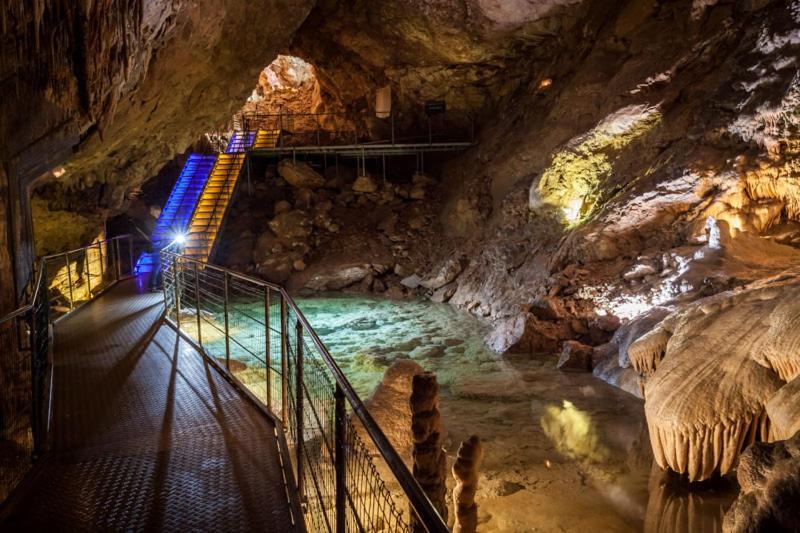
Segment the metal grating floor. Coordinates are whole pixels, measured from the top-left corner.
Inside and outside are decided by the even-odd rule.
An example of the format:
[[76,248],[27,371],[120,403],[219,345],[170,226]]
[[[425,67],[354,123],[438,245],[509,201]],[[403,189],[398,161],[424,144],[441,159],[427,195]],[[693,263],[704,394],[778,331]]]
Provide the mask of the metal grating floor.
[[140,294],[133,279],[119,284],[94,302],[61,321],[56,327],[51,453],[39,461],[5,511],[2,530],[205,531],[269,531],[286,532],[294,530],[279,460],[278,443],[272,422],[238,394],[191,346],[178,338],[174,331],[159,321],[163,306],[160,294]]

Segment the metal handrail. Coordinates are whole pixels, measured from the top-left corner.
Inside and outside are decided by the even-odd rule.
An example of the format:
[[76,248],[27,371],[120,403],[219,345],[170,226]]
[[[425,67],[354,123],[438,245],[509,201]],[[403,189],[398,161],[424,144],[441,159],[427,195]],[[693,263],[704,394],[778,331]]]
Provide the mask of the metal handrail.
[[295,312],[299,320],[322,355],[325,362],[351,406],[354,412],[363,425],[409,499],[414,510],[429,532],[445,532],[449,531],[440,514],[436,510],[393,446],[372,416],[348,380],[298,306],[285,289],[281,286],[280,291]]
[[[168,247],[161,251],[163,265],[174,265],[175,270],[180,265],[193,264],[196,272],[201,269],[216,271],[226,277],[236,278],[279,293],[283,301],[293,311],[302,327],[309,336],[335,381],[336,387],[347,399],[355,415],[369,435],[403,491],[420,523],[430,533],[444,533],[449,531],[444,521],[390,442],[383,431],[374,419],[297,304],[284,287],[219,266],[186,256],[172,250]],[[178,330],[180,334],[186,336],[180,327],[179,308],[178,309]],[[280,335],[288,337],[288,332],[282,330]],[[165,303],[168,290],[165,285]],[[177,270],[171,274],[177,278]],[[282,320],[282,329],[287,325]],[[302,367],[298,371],[302,377]],[[302,353],[303,348],[297,348]]]

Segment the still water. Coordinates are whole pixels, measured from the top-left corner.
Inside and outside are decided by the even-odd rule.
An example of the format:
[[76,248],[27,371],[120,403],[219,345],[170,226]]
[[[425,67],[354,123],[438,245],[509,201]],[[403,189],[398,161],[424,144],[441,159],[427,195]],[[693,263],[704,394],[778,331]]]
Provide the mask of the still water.
[[399,358],[411,358],[427,370],[436,371],[441,391],[441,410],[446,429],[445,446],[451,463],[460,441],[475,433],[484,441],[485,455],[477,497],[480,531],[611,531],[720,532],[723,515],[735,495],[730,483],[718,482],[689,491],[682,481],[663,474],[652,461],[642,401],[587,374],[563,373],[554,369],[556,357],[500,357],[488,350],[482,341],[487,329],[480,321],[447,305],[423,300],[396,301],[372,297],[339,295],[298,299],[299,305],[359,394],[366,398],[381,379],[386,368]]

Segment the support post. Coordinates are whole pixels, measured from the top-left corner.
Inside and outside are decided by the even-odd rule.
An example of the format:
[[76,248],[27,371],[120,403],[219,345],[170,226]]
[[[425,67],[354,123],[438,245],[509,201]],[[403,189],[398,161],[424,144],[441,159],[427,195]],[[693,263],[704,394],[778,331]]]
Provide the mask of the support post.
[[91,284],[91,280],[90,265],[88,255],[88,248],[84,250],[85,271],[87,286],[87,295],[89,301],[92,297],[91,291],[92,289]]
[[223,271],[224,283],[224,317],[225,339],[225,360],[226,368],[230,373],[230,348],[229,325],[229,277],[227,271]]
[[173,287],[174,297],[176,312],[176,322],[178,330],[182,329],[181,328],[180,319],[180,292],[178,275],[177,262],[177,256],[173,254]]
[[346,529],[346,481],[345,477],[346,473],[346,427],[345,396],[339,384],[337,383],[334,395],[335,399],[335,477],[336,481],[335,492],[336,516],[336,533],[345,533]]
[[265,286],[264,289],[264,306],[265,328],[265,353],[266,403],[268,410],[272,413],[272,399],[271,374],[270,370],[271,366],[270,339],[270,301],[269,297],[270,291],[269,287]]
[[281,338],[281,404],[282,420],[284,428],[288,428],[288,386],[289,382],[288,369],[288,359],[287,355],[288,347],[288,326],[286,300],[285,294],[281,293],[281,298],[280,302],[281,308],[281,330],[280,328]]
[[128,235],[127,241],[128,239],[129,255],[130,268],[129,272],[132,277],[134,274],[133,241],[132,237]]
[[105,275],[104,261],[102,249],[102,243],[98,241],[97,247],[98,245],[99,259],[101,273],[100,275],[101,277],[101,285],[102,285]]
[[70,307],[71,311],[74,308],[73,281],[72,280],[71,268],[69,258],[69,251],[65,255],[65,259],[67,270],[68,283],[69,287]]
[[[167,285],[165,281],[166,275],[166,270],[164,267],[164,252],[160,250],[158,258],[158,267],[161,271],[162,275],[162,291],[164,296],[165,312],[168,314]],[[157,272],[157,270],[153,272],[150,274],[154,276]]]
[[198,270],[197,262],[193,262],[194,267],[195,287],[196,314],[197,330],[197,336],[198,344],[203,348],[201,329],[201,306],[200,301],[199,278],[199,268]]
[[120,252],[119,247],[120,249],[120,238],[118,237],[113,240],[114,246],[115,255],[116,277],[116,281],[120,281],[122,277],[121,265]]
[[295,388],[296,396],[296,423],[297,439],[296,446],[297,484],[300,501],[305,501],[304,492],[302,466],[302,456],[304,444],[303,393],[303,368],[304,364],[303,359],[303,327],[300,321],[296,320],[296,362],[295,366],[296,380]]
[[394,118],[394,114],[393,111],[390,115],[391,123],[391,144],[394,145],[395,143],[395,131]]

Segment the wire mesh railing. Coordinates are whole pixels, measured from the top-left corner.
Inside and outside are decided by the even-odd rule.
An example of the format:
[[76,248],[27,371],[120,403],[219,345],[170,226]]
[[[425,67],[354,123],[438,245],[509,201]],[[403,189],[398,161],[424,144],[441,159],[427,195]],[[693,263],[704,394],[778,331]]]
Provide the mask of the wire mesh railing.
[[[252,399],[262,404],[284,430],[291,452],[284,464],[291,464],[295,488],[303,507],[303,520],[309,531],[345,532],[447,531],[446,526],[380,428],[369,413],[294,301],[281,287],[179,254],[174,248],[160,252],[166,315],[181,334],[196,345]],[[361,425],[375,446],[368,447],[356,425]]]
[[111,239],[97,241],[88,246],[43,257],[41,263],[44,272],[48,300],[52,315],[56,319],[88,302],[120,280],[133,275],[135,260],[133,240],[131,235],[122,235]]
[[0,437],[0,501],[4,500],[23,477],[38,454],[46,448],[50,405],[50,373],[51,367],[49,322],[63,315],[96,297],[115,282],[132,274],[133,247],[131,237],[127,235],[97,242],[87,247],[41,258],[29,303],[0,319]]

